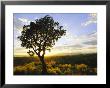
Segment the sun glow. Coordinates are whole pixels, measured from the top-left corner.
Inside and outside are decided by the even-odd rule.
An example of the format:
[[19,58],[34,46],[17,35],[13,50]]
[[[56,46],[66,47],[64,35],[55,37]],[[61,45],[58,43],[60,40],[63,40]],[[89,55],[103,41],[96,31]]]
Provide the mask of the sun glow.
[[[92,53],[96,53],[97,51],[96,47],[82,48],[77,49],[70,47],[72,48],[65,48],[65,47],[62,49],[58,48],[60,49],[56,48],[51,49],[51,51],[50,52],[46,50],[45,56],[54,56],[67,55],[72,55],[81,54]],[[14,56],[22,57],[23,56],[29,56],[29,54],[28,54],[26,49],[21,49],[23,50],[19,49],[19,51],[17,48],[17,52],[15,49],[14,54]],[[44,52],[41,52],[41,56],[43,53]],[[35,54],[34,56],[36,56]]]

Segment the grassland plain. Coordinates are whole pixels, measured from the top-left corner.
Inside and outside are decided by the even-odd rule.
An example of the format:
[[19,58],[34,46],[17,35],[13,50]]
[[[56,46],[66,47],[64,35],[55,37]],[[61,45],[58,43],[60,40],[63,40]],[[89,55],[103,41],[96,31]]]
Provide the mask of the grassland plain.
[[[69,55],[55,56],[51,56],[45,57],[45,60],[47,67],[48,74],[46,75],[97,75],[97,54],[95,53],[91,53],[93,54],[85,54],[73,55]],[[39,60],[38,57],[14,57],[14,75],[42,75],[42,65]]]

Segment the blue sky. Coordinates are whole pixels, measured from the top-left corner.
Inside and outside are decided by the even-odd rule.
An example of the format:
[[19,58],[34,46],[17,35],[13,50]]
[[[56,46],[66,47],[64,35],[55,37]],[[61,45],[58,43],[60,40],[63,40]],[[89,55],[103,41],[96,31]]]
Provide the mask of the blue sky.
[[[23,24],[24,25],[28,25],[31,21],[35,21],[35,19],[41,19],[39,18],[46,16],[44,15],[49,15],[53,17],[54,20],[59,22],[64,28],[65,29],[67,30],[66,35],[67,36],[64,36],[60,39],[59,39],[58,43],[57,41],[54,47],[53,48],[55,52],[55,49],[57,53],[60,53],[59,50],[60,51],[59,48],[60,49],[64,52],[60,52],[63,53],[65,53],[69,50],[70,51],[72,51],[69,53],[76,52],[72,50],[78,49],[80,50],[84,48],[88,49],[86,48],[94,49],[94,52],[96,52],[97,38],[97,14],[93,13],[16,13],[12,16],[14,16],[14,49],[17,55],[17,53],[19,53],[24,52],[24,54],[26,50],[24,48],[20,47],[20,42],[17,38],[17,36],[19,36],[21,31],[22,31]],[[92,50],[89,50],[85,52],[89,52]],[[70,46],[70,50],[69,49]],[[53,53],[55,53],[54,51]]]

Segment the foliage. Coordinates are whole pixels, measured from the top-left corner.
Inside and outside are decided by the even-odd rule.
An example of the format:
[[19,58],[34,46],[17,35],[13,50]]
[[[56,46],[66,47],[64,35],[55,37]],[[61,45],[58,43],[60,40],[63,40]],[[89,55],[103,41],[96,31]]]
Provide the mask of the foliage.
[[24,25],[23,27],[23,31],[21,32],[21,36],[18,37],[18,39],[22,42],[21,45],[22,47],[26,47],[27,49],[31,49],[32,47],[33,51],[31,50],[28,51],[30,52],[26,52],[30,54],[30,56],[33,56],[35,52],[39,57],[43,51],[45,55],[45,50],[50,50],[53,45],[55,45],[55,41],[57,41],[60,37],[61,39],[61,36],[65,35],[66,31],[66,30],[63,29],[63,26],[60,26],[58,22],[55,22],[51,16],[47,15],[46,16],[40,19],[36,19],[35,22],[30,22],[30,25]]
[[[81,55],[71,56],[69,57],[68,55],[68,59],[66,55],[65,58],[62,58],[62,56],[60,57],[59,55],[57,58],[57,56],[52,59],[49,59],[49,56],[46,60],[47,70],[48,74],[46,75],[96,75],[97,73],[97,65],[93,66],[92,66],[93,64],[91,63],[95,63],[97,62],[97,58],[93,58],[96,57],[96,54],[89,54],[88,55]],[[20,65],[15,65],[14,70],[14,74],[17,75],[42,75],[42,65],[40,61],[36,59],[34,62],[32,58],[32,61],[28,60],[30,61],[30,63],[28,62],[24,64]],[[86,62],[90,61],[88,62],[93,61],[90,59],[92,58],[94,62],[92,62],[88,64],[85,63],[85,59],[84,59],[85,57],[89,59],[86,59]],[[75,64],[75,58],[78,59]],[[69,61],[71,62],[67,63],[67,58]],[[26,56],[25,59],[23,60],[25,60],[30,59],[28,58],[26,59]],[[78,57],[80,56],[81,57],[80,58],[76,58]],[[19,58],[14,58],[17,59],[21,59]],[[82,59],[81,56],[83,57]],[[23,59],[22,57],[21,60]],[[50,58],[52,58],[51,56]],[[91,58],[89,58],[90,56]],[[71,58],[72,57],[74,58]]]

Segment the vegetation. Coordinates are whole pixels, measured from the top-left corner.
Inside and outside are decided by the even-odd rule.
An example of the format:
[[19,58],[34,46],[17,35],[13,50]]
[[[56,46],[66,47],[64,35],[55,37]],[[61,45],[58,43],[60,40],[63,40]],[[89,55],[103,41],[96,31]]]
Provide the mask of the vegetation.
[[[47,75],[96,75],[97,73],[97,54],[83,54],[79,55],[75,55],[61,56],[54,56],[46,57],[45,59],[47,67],[46,66],[47,72],[46,76]],[[29,57],[14,57],[14,75],[42,75],[42,64],[39,60],[38,58],[34,57],[33,58]]]

